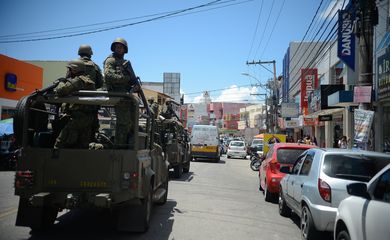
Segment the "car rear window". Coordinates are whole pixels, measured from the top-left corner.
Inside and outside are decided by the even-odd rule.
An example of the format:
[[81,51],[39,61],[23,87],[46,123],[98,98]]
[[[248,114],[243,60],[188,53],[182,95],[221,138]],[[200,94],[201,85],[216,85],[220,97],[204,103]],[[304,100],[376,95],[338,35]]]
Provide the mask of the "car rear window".
[[362,155],[352,154],[330,154],[325,156],[323,168],[323,172],[331,177],[342,179],[355,180],[367,182],[378,172],[390,162],[390,157],[383,157]]
[[302,149],[284,148],[279,148],[277,151],[277,161],[282,164],[294,164],[297,159],[306,149]]
[[253,140],[252,141],[252,145],[257,145],[261,144],[262,145],[263,144],[263,140],[261,139],[255,139]]
[[240,147],[244,146],[244,142],[231,142],[231,146]]

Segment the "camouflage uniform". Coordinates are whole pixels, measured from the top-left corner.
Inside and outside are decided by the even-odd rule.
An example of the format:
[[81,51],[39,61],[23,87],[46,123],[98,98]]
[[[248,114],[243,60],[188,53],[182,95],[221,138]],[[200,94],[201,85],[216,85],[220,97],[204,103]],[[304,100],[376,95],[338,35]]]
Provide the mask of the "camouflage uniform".
[[[75,147],[88,148],[88,146],[93,129],[93,123],[95,118],[94,114],[96,114],[96,108],[89,106],[73,104],[69,105],[66,105],[65,113],[71,116],[65,127],[61,131],[55,142],[54,148],[57,149],[63,147]],[[70,95],[79,90],[96,90],[94,81],[89,78],[85,72],[85,66],[81,60],[73,60],[68,64],[68,68],[77,68],[77,72],[74,77],[67,78],[65,82],[60,82],[54,91],[57,95],[62,97]]]
[[[96,89],[102,88],[103,86],[103,78],[100,67],[91,60],[91,55],[92,57],[93,53],[91,46],[87,45],[80,45],[78,52],[78,54],[80,57],[79,59],[84,62],[86,69],[86,75],[95,82],[95,85]],[[91,133],[90,141],[92,142],[96,141],[95,137],[95,133],[99,131],[100,126],[98,116],[98,107],[96,107],[95,114],[94,113],[95,118],[93,124],[93,130]]]
[[[123,56],[120,56],[114,52],[115,43],[116,44],[121,44],[125,46],[125,53],[127,53],[127,43],[124,39],[118,38],[112,43],[111,48],[113,52],[105,59],[104,64],[104,80],[108,91],[125,92],[129,92],[132,88],[138,81],[134,72],[132,68],[131,63],[123,58]],[[131,102],[127,100],[123,100],[115,107],[116,121],[115,139],[115,143],[117,146],[131,144],[128,139],[132,140],[133,133],[131,132],[132,128],[130,106]]]
[[149,107],[151,110],[153,114],[155,119],[157,119],[157,118],[159,114],[159,105],[155,102],[153,97],[152,97],[148,100],[149,104]]

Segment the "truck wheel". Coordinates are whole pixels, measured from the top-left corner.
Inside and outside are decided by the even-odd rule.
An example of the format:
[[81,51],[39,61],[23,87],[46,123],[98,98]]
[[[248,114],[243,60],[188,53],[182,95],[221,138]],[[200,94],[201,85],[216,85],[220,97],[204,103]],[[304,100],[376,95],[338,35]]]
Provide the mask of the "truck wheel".
[[150,225],[150,218],[152,209],[153,201],[152,197],[153,195],[153,188],[152,186],[148,187],[150,188],[147,196],[146,199],[144,199],[141,206],[142,209],[141,214],[141,219],[140,219],[143,225],[142,226],[142,232],[146,232],[148,229]]
[[174,177],[176,178],[180,178],[182,176],[183,172],[183,166],[184,165],[180,164],[174,167]]
[[49,206],[43,207],[34,207],[29,205],[27,198],[20,198],[18,209],[16,224],[18,226],[26,226],[30,227],[33,231],[40,231],[45,230],[52,226],[57,217],[58,211],[57,209]]
[[190,163],[191,161],[190,160],[186,163],[185,164],[183,167],[183,171],[184,173],[188,173],[190,169]]
[[164,188],[166,192],[165,193],[163,197],[156,202],[157,205],[164,205],[166,203],[168,194],[169,178],[169,174],[167,173],[166,179],[162,186],[163,190]]
[[220,156],[215,159],[215,163],[218,163],[220,160]]

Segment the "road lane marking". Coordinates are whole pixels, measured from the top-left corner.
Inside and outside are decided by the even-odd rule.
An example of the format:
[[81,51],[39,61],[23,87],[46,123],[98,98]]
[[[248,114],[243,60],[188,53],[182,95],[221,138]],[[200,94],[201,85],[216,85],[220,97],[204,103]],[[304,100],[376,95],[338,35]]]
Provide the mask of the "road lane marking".
[[4,212],[0,213],[0,219],[1,219],[9,215],[13,214],[17,212],[17,208],[12,208]]

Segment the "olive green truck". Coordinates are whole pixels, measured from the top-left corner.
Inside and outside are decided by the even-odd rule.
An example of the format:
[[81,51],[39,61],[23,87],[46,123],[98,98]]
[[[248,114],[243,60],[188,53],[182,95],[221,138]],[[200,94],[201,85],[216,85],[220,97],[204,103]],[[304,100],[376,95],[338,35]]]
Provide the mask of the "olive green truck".
[[[154,203],[163,204],[167,201],[169,174],[168,163],[154,131],[156,123],[150,112],[144,96],[141,89],[137,93],[115,93],[103,91],[80,91],[71,96],[61,98],[54,95],[50,88],[43,91],[39,91],[21,99],[18,103],[14,120],[15,135],[20,148],[15,175],[15,194],[20,197],[16,222],[16,226],[27,226],[33,229],[44,229],[53,224],[59,212],[65,209],[110,209],[116,221],[117,230],[128,231],[144,232],[149,228],[151,212]],[[90,143],[88,149],[78,148],[67,148],[53,149],[54,143],[61,130],[69,119],[60,111],[65,104],[75,104],[96,106],[97,112],[107,112],[109,117],[99,117],[101,128],[96,132],[94,141]],[[128,102],[132,116],[128,145],[118,146],[114,143],[116,127],[115,106],[124,101]]]

